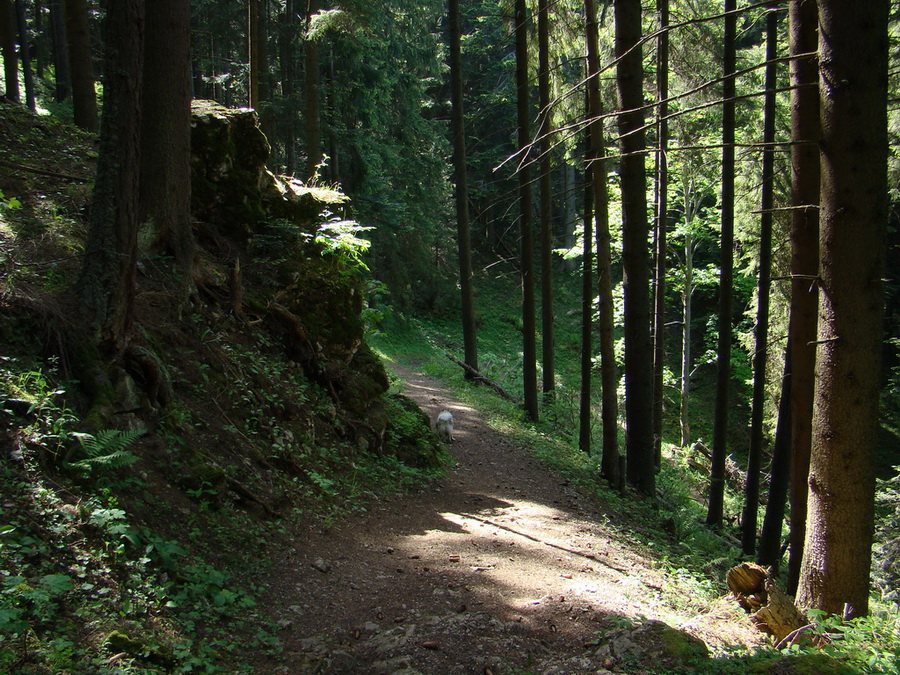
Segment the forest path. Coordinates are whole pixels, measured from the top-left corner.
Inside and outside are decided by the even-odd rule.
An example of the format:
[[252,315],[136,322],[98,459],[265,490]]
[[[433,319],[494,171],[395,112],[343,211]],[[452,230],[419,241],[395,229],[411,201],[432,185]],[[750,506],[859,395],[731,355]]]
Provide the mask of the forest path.
[[421,673],[426,674],[526,672],[548,674],[602,672],[616,663],[594,645],[598,633],[640,617],[662,620],[674,626],[680,620],[664,600],[665,574],[648,563],[647,553],[622,542],[607,518],[558,476],[505,437],[484,426],[477,411],[454,400],[442,384],[398,365],[391,368],[406,382],[404,390],[433,420],[443,408],[453,411],[457,428],[451,451],[458,464],[438,483],[421,493],[378,502],[368,513],[342,522],[326,533],[313,532],[277,564],[269,577],[267,612],[281,623],[284,652],[264,663],[263,673]]

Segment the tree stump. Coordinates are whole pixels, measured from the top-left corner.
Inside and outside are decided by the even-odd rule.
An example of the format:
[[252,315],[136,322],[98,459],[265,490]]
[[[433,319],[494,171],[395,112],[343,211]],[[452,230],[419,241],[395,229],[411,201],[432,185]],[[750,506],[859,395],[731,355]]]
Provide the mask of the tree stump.
[[766,569],[754,563],[743,563],[729,570],[726,577],[726,582],[734,597],[742,608],[749,613],[750,617],[757,629],[773,636],[776,644],[788,638],[793,641],[802,634],[803,630],[809,625],[809,621],[790,599],[774,582]]

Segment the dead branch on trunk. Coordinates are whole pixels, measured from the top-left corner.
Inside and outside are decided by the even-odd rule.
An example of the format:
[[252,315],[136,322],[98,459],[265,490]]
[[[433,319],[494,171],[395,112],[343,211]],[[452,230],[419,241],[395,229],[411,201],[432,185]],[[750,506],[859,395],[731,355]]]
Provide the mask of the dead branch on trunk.
[[471,366],[449,354],[446,357],[464,369],[464,371],[470,375],[472,380],[490,387],[502,397],[507,400],[513,402],[518,402],[518,400],[507,392],[498,384],[485,376]]

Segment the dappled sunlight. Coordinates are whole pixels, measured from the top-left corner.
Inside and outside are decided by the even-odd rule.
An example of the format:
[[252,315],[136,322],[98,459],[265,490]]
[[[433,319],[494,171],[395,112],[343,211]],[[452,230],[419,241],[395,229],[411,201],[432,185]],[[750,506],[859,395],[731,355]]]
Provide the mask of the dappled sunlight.
[[632,617],[659,613],[641,599],[655,597],[640,578],[629,573],[628,563],[611,557],[611,548],[616,547],[599,525],[588,524],[562,509],[528,499],[511,499],[506,495],[470,495],[468,500],[475,508],[441,512],[439,526],[398,536],[390,544],[397,554],[413,562],[420,569],[441,574],[461,585],[473,603],[490,602],[504,604],[508,618],[527,619],[529,614],[544,613],[549,609],[584,615],[615,613]]

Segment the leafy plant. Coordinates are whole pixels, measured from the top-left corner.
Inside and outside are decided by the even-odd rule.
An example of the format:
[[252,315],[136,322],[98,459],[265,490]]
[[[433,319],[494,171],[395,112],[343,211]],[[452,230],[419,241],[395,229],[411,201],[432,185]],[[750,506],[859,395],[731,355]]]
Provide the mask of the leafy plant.
[[875,545],[873,549],[872,576],[874,584],[881,593],[882,601],[900,605],[900,466],[894,466],[896,475],[890,479],[878,481],[876,500],[879,512]]
[[145,434],[145,430],[115,430],[109,429],[100,431],[96,436],[88,433],[74,432],[70,435],[78,441],[84,457],[75,461],[66,461],[65,466],[80,472],[91,474],[108,472],[131,464],[139,459],[128,449],[137,439]]
[[370,248],[370,242],[357,235],[374,228],[362,226],[357,221],[341,219],[336,217],[321,223],[313,241],[323,247],[323,254],[336,256],[348,263],[350,267],[365,270],[369,270],[361,257]]

